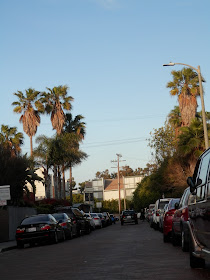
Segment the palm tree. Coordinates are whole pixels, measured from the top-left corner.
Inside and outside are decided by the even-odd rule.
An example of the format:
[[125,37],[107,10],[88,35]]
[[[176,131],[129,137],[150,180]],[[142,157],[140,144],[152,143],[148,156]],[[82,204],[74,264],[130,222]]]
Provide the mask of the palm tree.
[[50,186],[49,169],[51,164],[50,159],[49,153],[50,149],[50,146],[52,142],[52,138],[48,138],[48,137],[44,135],[41,135],[36,138],[36,143],[38,143],[39,144],[37,148],[34,149],[34,156],[37,160],[38,164],[41,165],[44,170],[43,175],[44,173],[45,183],[45,189],[47,198],[50,198]]
[[81,138],[76,134],[72,132],[73,133],[67,133],[65,132],[62,136],[62,143],[64,154],[63,152],[64,165],[62,166],[63,180],[63,189],[65,189],[65,172],[64,172],[66,168],[69,168],[69,184],[70,200],[71,205],[72,203],[72,178],[73,180],[72,173],[72,167],[81,163],[82,161],[83,160],[87,158],[87,154],[80,150],[79,147],[79,142]]
[[65,115],[63,109],[66,110],[71,110],[72,106],[71,103],[74,99],[70,96],[67,96],[67,92],[68,88],[67,86],[59,86],[51,89],[47,88],[48,92],[43,92],[40,101],[45,104],[45,111],[47,114],[51,114],[51,122],[53,127],[56,131],[58,135],[60,135],[63,129],[63,128],[65,121]]
[[181,116],[179,108],[179,106],[175,106],[173,110],[172,109],[168,116],[168,120],[171,125],[172,125],[175,130],[175,136],[177,139],[179,132],[179,130],[182,124]]
[[[205,151],[205,147],[204,136],[202,120],[198,118],[195,118],[191,123],[189,127],[182,127],[181,129],[181,133],[178,138],[178,154],[180,158],[185,159],[185,160],[191,171],[192,174],[197,160],[200,155]],[[208,138],[210,136],[210,132],[209,131],[209,135]]]
[[[40,122],[40,118],[39,113],[43,111],[43,107],[42,103],[38,100],[38,95],[41,93],[38,91],[33,90],[35,89],[30,88],[27,90],[25,90],[25,96],[23,92],[19,91],[13,95],[17,96],[18,100],[17,102],[13,102],[12,105],[16,107],[12,110],[16,113],[22,114],[19,120],[19,121],[23,123],[23,129],[26,134],[30,137],[30,139],[31,157],[33,154],[33,152],[32,137],[36,134],[37,130],[38,125],[39,126]],[[36,109],[33,108],[35,107]]]
[[20,146],[23,144],[23,134],[19,132],[17,132],[17,128],[15,127],[10,127],[6,125],[2,125],[1,128],[0,139],[0,143],[4,145],[5,148],[9,148],[12,156],[16,156],[20,154],[21,150]]
[[189,126],[191,122],[195,117],[197,108],[197,102],[196,97],[200,94],[199,87],[199,83],[198,76],[196,72],[190,68],[184,68],[180,71],[173,71],[171,72],[173,76],[173,81],[168,82],[166,87],[171,89],[170,92],[172,96],[173,96],[177,95],[178,97],[179,107],[181,115],[182,121],[182,125],[180,126]]
[[83,140],[86,133],[86,123],[82,121],[85,118],[81,115],[76,115],[74,119],[71,113],[67,113],[66,116],[66,120],[64,126],[64,131],[68,133],[74,133],[78,135],[81,140]]
[[[82,121],[85,118],[81,115],[76,115],[74,119],[71,113],[67,114],[66,115],[66,120],[64,126],[64,132],[66,133],[75,135],[78,142],[78,147],[76,150],[74,147],[74,154],[71,154],[71,156],[69,158],[69,174],[70,194],[70,203],[72,203],[72,167],[77,164],[81,163],[82,159],[83,159],[87,158],[87,154],[86,154],[81,151],[79,151],[79,142],[81,142],[83,140],[86,133],[86,123]],[[72,153],[72,149],[71,152]]]

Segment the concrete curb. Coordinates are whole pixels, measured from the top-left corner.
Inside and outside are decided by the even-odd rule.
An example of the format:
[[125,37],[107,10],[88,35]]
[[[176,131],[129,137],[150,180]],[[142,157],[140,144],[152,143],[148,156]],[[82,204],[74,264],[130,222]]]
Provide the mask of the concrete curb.
[[0,249],[0,253],[3,252],[15,249],[18,247],[16,246],[9,246],[11,247],[3,248]]

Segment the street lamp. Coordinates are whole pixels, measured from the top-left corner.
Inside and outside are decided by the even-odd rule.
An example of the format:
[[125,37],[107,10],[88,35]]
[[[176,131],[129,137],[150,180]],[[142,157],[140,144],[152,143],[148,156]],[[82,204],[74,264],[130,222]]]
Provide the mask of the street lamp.
[[[204,132],[205,148],[208,149],[209,147],[209,143],[207,130],[206,117],[205,112],[204,99],[203,94],[202,79],[201,75],[200,66],[199,66],[196,68],[187,64],[181,63],[175,63],[171,62],[167,64],[163,64],[163,66],[169,66],[180,65],[184,65],[195,70],[198,74],[199,82],[200,95],[201,99],[202,113],[203,126]],[[204,82],[205,82],[204,78],[203,81]]]

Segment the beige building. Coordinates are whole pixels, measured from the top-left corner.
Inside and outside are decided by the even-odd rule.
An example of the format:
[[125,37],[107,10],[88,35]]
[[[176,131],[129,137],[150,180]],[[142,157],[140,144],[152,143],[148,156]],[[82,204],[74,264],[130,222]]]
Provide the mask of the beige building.
[[[84,198],[85,202],[93,203],[93,198],[95,198],[100,201],[106,200],[119,199],[119,194],[118,179],[107,179],[102,178],[98,179],[95,179],[91,181],[87,182],[84,192]],[[143,178],[143,176],[127,176],[120,178],[120,198],[122,199],[126,198],[127,199],[132,199],[133,195],[138,183],[140,183]]]

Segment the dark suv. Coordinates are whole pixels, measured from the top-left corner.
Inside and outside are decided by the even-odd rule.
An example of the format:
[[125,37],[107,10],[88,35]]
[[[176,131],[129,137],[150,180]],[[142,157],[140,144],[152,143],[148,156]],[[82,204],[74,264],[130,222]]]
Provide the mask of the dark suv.
[[125,223],[133,223],[138,224],[137,214],[136,214],[134,210],[124,210],[123,212],[122,210],[121,219],[121,225],[123,225]]
[[190,187],[190,190],[193,195],[193,199],[189,202],[188,208],[189,214],[189,223],[188,221],[190,240],[190,264],[192,268],[205,266],[205,260],[210,260],[210,203],[210,149],[207,149],[199,158],[196,164],[194,172],[193,177],[188,177],[187,182]]
[[73,222],[73,224],[76,224],[76,228],[77,236],[81,236],[79,235],[86,233],[84,234],[89,234],[91,230],[91,227],[90,222],[81,211],[77,208],[76,208],[69,206],[66,206],[62,207],[57,207],[56,210],[57,213],[61,213],[65,212],[71,219]]

